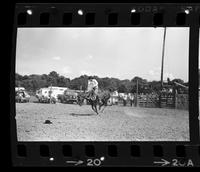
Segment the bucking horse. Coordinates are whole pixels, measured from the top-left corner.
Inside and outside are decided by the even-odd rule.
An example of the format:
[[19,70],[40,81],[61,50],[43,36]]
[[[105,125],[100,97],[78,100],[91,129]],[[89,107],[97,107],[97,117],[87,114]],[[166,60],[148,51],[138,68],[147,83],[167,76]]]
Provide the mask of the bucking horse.
[[89,94],[84,92],[78,93],[77,98],[77,104],[81,106],[83,105],[84,100],[87,100],[91,106],[93,111],[98,114],[100,113],[98,112],[103,112],[107,105],[108,101],[109,100],[111,96],[110,95],[110,91],[107,90],[103,91],[98,91],[98,94],[95,94],[93,90],[92,91],[89,97],[88,95]]

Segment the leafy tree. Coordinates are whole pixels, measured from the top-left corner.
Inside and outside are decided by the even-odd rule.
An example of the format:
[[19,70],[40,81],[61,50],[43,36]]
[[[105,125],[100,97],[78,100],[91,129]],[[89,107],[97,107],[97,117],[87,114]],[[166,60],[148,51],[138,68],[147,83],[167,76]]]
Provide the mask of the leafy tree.
[[57,85],[61,87],[69,87],[70,83],[70,79],[68,78],[63,77],[65,76],[60,76],[57,80]]
[[[15,85],[23,87],[28,90],[33,91],[37,91],[35,90],[43,87],[54,86],[67,87],[72,89],[81,90],[86,90],[87,88],[88,80],[88,76],[86,75],[82,75],[71,80],[70,79],[63,76],[60,76],[57,72],[53,71],[48,74],[36,75],[35,74],[29,75],[25,75],[23,76],[17,73],[16,72],[15,79]],[[116,90],[120,92],[126,93],[131,92],[131,93],[135,93],[137,88],[137,80],[138,82],[138,92],[141,93],[146,93],[154,91],[159,91],[160,89],[160,81],[154,81],[148,82],[147,80],[140,77],[136,76],[131,80],[125,79],[127,80],[121,80],[117,78],[111,78],[107,77],[101,78],[97,76],[93,77],[98,81],[99,85],[99,89],[106,90],[111,89],[109,90],[114,91]],[[177,78],[169,82],[175,81],[184,85],[188,86],[188,83],[184,83],[184,81],[180,79]]]
[[121,93],[126,93],[127,91],[127,89],[125,85],[121,84],[118,89],[118,92]]
[[58,78],[59,76],[59,74],[55,71],[53,71],[49,73],[48,76],[54,78]]
[[72,81],[71,79],[70,86],[68,86],[72,89],[78,90],[83,89],[81,90],[86,90],[87,88],[87,78],[83,76],[82,77],[76,78],[75,77]]
[[21,81],[17,80],[15,80],[15,86],[17,87],[21,87],[22,83]]
[[42,81],[43,80],[47,80],[48,76],[49,75],[43,74],[41,76]]
[[22,81],[23,80],[23,76],[17,73],[15,75],[15,80]]
[[149,89],[152,91],[154,91],[158,92],[160,90],[161,86],[161,85],[160,81],[153,81],[149,82]]
[[130,81],[136,83],[138,81],[140,83],[144,80],[140,77],[136,76]]
[[24,75],[22,79],[25,80],[29,79],[29,76],[25,75]]

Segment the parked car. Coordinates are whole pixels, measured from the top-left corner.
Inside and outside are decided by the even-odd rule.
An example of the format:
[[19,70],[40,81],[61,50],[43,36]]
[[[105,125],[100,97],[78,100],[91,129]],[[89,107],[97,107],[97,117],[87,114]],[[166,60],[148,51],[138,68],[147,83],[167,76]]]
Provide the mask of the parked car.
[[73,90],[68,90],[70,89],[66,90],[65,90],[63,94],[59,94],[58,96],[58,100],[62,103],[73,103],[77,102],[77,97],[78,93]]
[[30,95],[24,90],[18,90],[20,91],[16,91],[15,98],[16,102],[21,103],[25,102],[29,102],[30,98]]
[[47,88],[51,89],[49,90],[53,92],[50,93],[52,94],[50,95],[56,99],[57,102],[58,100],[58,95],[63,94],[65,93],[63,92],[69,88],[65,87],[56,87],[52,86],[51,88],[51,86]]
[[39,102],[44,103],[56,103],[56,98],[54,94],[52,94],[52,91],[48,88],[42,88],[36,91],[36,98],[37,98]]

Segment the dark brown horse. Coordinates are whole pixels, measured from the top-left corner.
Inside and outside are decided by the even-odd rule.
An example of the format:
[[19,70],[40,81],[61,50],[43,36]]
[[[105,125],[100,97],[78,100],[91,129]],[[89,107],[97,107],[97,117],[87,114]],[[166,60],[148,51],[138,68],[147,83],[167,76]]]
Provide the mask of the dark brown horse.
[[[99,95],[96,95],[92,93],[91,96],[88,96],[88,93],[79,93],[77,97],[77,105],[78,103],[81,107],[85,99],[86,100],[87,100],[91,106],[95,113],[99,114],[98,110],[99,112],[104,105],[104,109],[103,108],[101,112],[103,112],[103,110],[104,110],[107,105],[107,103],[110,98],[110,92],[108,91],[101,91],[97,94]],[[99,109],[98,107],[99,105]]]

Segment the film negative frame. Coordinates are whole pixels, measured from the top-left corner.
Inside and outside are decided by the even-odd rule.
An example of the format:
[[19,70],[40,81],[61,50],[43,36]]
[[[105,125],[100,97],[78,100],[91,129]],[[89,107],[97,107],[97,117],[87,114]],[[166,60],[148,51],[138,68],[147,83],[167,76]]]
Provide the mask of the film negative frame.
[[[200,14],[200,4],[137,4],[139,3],[131,4],[75,4],[71,3],[65,4],[35,4],[16,4],[13,37],[13,42],[11,62],[10,98],[11,108],[11,141],[12,161],[14,166],[54,166],[75,167],[90,166],[94,167],[127,166],[153,166],[184,167],[200,166],[200,147],[199,122],[198,118],[199,114],[198,103],[198,61]],[[189,91],[189,119],[190,141],[186,142],[97,142],[18,142],[16,130],[14,86],[15,80],[15,63],[16,41],[17,29],[23,27],[111,27],[189,27]],[[76,13],[79,9],[83,10],[85,14],[81,17]],[[136,14],[134,20],[131,12],[132,8],[136,10]],[[26,11],[30,9],[34,11],[33,15],[28,15]]]

